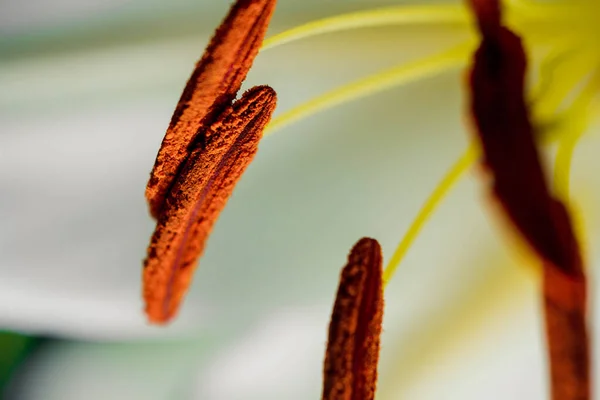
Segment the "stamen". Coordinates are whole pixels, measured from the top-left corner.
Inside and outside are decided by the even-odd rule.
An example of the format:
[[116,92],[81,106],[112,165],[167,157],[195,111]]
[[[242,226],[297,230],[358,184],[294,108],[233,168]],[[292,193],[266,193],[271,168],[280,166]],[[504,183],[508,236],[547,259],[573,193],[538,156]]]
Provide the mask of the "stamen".
[[166,323],[175,315],[190,284],[196,265],[211,231],[239,179],[256,153],[258,144],[275,108],[277,94],[268,86],[258,86],[248,90],[237,102],[233,101],[259,50],[277,0],[237,0],[219,27],[188,81],[175,110],[157,156],[145,193],[149,204],[150,213],[158,221],[144,260],[143,281],[143,294],[149,321],[153,323]]
[[415,240],[418,236],[424,225],[438,206],[463,175],[474,163],[477,159],[479,152],[475,145],[471,144],[464,154],[456,161],[427,199],[408,229],[406,233],[398,245],[386,267],[383,276],[384,284],[387,285],[392,278],[398,267]]
[[167,323],[177,312],[182,299],[190,284],[197,261],[202,253],[213,226],[231,194],[236,184],[256,153],[261,134],[275,108],[276,96],[274,90],[266,86],[259,86],[249,90],[236,102],[225,110],[209,128],[208,142],[192,151],[167,197],[149,247],[143,273],[146,313],[152,323]]
[[261,51],[302,39],[323,34],[354,29],[392,25],[427,24],[445,23],[450,24],[467,24],[470,20],[470,15],[464,7],[455,5],[432,5],[430,6],[397,6],[349,13],[314,21],[289,29],[265,40]]
[[208,140],[202,135],[207,132],[207,128],[234,99],[256,56],[260,47],[275,7],[276,0],[238,0],[231,8],[228,15],[219,27],[188,81],[175,110],[157,156],[146,190],[146,195],[152,216],[158,219],[170,188],[175,180],[193,145]]
[[543,265],[543,295],[551,381],[551,396],[553,400],[588,400],[590,395],[589,364],[589,346],[586,323],[586,282],[580,250],[567,208],[548,190],[528,110],[524,97],[524,82],[527,66],[527,56],[519,36],[502,25],[500,14],[495,21],[489,14],[481,14],[482,8],[473,7],[481,28],[482,42],[475,55],[470,77],[472,115],[483,150],[485,163],[493,178],[493,193],[501,205],[505,215],[524,239],[538,255]]
[[342,271],[338,290],[331,318],[324,364],[324,382],[322,396],[322,400],[373,400],[375,396],[381,329],[383,314],[383,292],[381,276],[382,255],[379,243],[375,239],[363,238],[353,248],[348,258],[348,262]]
[[403,64],[342,86],[316,97],[285,112],[273,119],[264,135],[269,135],[290,124],[325,110],[341,104],[366,97],[391,88],[443,72],[466,63],[468,54],[473,48],[475,44],[468,42],[449,50],[407,64]]

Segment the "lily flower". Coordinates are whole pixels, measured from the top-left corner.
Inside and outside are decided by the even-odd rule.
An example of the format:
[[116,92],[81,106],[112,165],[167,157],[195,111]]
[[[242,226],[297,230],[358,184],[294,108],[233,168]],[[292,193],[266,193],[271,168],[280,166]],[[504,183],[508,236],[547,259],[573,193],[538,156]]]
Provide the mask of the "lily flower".
[[[541,51],[539,82],[532,92],[527,100],[532,112],[532,123],[538,139],[544,142],[560,142],[555,169],[556,178],[554,183],[559,197],[573,207],[568,196],[568,173],[570,169],[571,154],[575,142],[586,129],[590,117],[595,115],[593,99],[595,85],[593,78],[588,82],[587,78],[595,71],[597,63],[592,62],[597,55],[594,48],[588,45],[589,31],[593,26],[589,12],[593,7],[591,3],[586,1],[565,3],[554,2],[550,4],[519,1],[514,1],[506,4],[506,24],[524,38],[527,52],[533,54],[537,51]],[[278,44],[307,36],[316,33],[330,32],[337,29],[361,26],[388,24],[402,22],[438,23],[443,22],[464,28],[466,32],[472,35],[468,42],[440,55],[406,64],[365,79],[321,96],[315,100],[276,117],[267,133],[272,132],[283,127],[293,121],[299,121],[301,117],[306,117],[316,112],[351,99],[356,99],[364,95],[390,88],[394,85],[409,82],[413,80],[461,66],[465,66],[469,63],[477,42],[473,21],[469,9],[459,4],[446,6],[424,6],[404,7],[353,14],[314,23],[308,26],[298,28],[267,41],[266,46],[273,48]],[[436,254],[432,254],[429,259],[425,258],[419,265],[436,264],[435,275],[446,274],[446,284],[450,278],[456,278],[457,269],[451,265],[465,265],[482,262],[492,265],[492,259],[507,261],[506,254],[499,250],[501,246],[490,250],[487,246],[480,243],[473,243],[473,238],[484,237],[493,242],[490,238],[495,237],[484,229],[484,236],[478,236],[477,232],[481,233],[481,228],[473,229],[473,218],[479,223],[483,222],[482,213],[475,213],[474,218],[467,211],[473,212],[475,204],[479,204],[479,198],[463,201],[470,196],[462,196],[456,205],[450,199],[447,207],[458,205],[450,214],[461,214],[462,229],[469,229],[470,235],[462,241],[452,236],[456,233],[457,225],[451,223],[435,231],[439,240],[442,233],[447,234],[442,242],[435,242]],[[407,226],[407,233],[390,260],[383,278],[390,283],[388,291],[390,297],[398,287],[398,281],[406,286],[410,274],[405,275],[402,279],[390,280],[409,247],[414,243],[412,252],[424,251],[434,245],[432,240],[428,240],[421,245],[414,241],[427,218],[456,181],[478,158],[480,150],[477,145],[472,145],[451,168],[431,197],[426,201],[422,211],[418,212],[414,224]],[[502,265],[498,268],[490,268],[495,272],[482,274],[486,279],[476,284],[472,273],[467,272],[456,282],[446,285],[440,291],[448,290],[448,286],[460,287],[461,291],[467,289],[459,283],[471,282],[471,289],[477,288],[483,291],[471,290],[471,294],[475,293],[492,295],[494,290],[483,290],[483,288],[493,288],[510,295],[508,298],[500,296],[503,300],[494,304],[510,309],[510,313],[505,311],[504,316],[517,315],[524,307],[531,311],[530,302],[522,300],[529,297],[526,293],[536,293],[535,286],[532,279],[529,283],[522,283],[528,278],[507,278],[505,274],[516,273],[505,271],[507,265]],[[404,350],[404,357],[393,357],[397,368],[392,369],[407,372],[404,376],[410,375],[414,368],[418,369],[418,363],[409,363],[420,357],[410,357],[410,350]],[[393,374],[395,378],[383,379],[379,396],[390,398],[394,398],[394,393],[398,393],[397,375]],[[441,318],[433,319],[443,327],[453,327],[460,326],[460,321],[468,322],[469,327],[473,329],[474,314],[465,313],[462,319],[456,316],[463,314],[457,313],[446,326]],[[411,398],[441,398],[434,396],[435,390],[411,387],[407,391]],[[562,27],[566,29],[562,32],[576,35],[577,40],[568,43],[566,47],[553,47],[555,40],[559,41],[567,35],[553,34],[557,29]],[[448,260],[448,255],[444,256],[444,252],[460,247],[465,248],[470,242],[469,253],[454,260]],[[404,311],[404,315],[391,322],[392,326],[409,326],[411,319],[413,326],[419,326],[420,322],[408,317],[409,312]],[[371,225],[371,230],[383,232],[374,232],[373,236],[390,237],[393,229],[389,228],[377,229],[376,225]],[[532,398],[530,390],[528,385],[523,385],[523,392],[509,398]],[[452,364],[468,361],[471,356],[465,352],[457,352],[462,358],[453,358]],[[398,182],[399,191],[392,196],[395,201],[407,192],[406,187]],[[392,315],[402,307],[406,310],[407,302],[402,302],[401,307],[391,306],[385,315]],[[420,297],[417,293],[424,290],[413,290],[412,293],[421,303],[429,297],[424,294]],[[583,54],[587,57],[583,63],[571,64],[573,59]],[[244,398],[260,398],[260,390],[251,395],[246,389]],[[474,302],[483,301],[485,296],[476,297],[464,301],[470,305]],[[297,373],[297,367],[292,366],[287,369],[291,374],[299,378],[303,375]],[[485,258],[477,260],[483,249],[484,253],[493,254],[493,259]],[[392,178],[398,174],[397,170],[385,176],[388,186]],[[399,340],[394,346],[406,349],[407,341]],[[419,287],[419,280],[413,281],[404,288]],[[368,175],[358,182],[373,182],[372,175]],[[332,242],[327,242],[327,254],[330,254],[336,246],[331,246]],[[493,307],[487,307],[484,315],[499,315],[493,313]],[[566,70],[571,85],[560,78]],[[451,329],[444,329],[438,340],[446,337]],[[205,387],[196,388],[196,393],[200,393],[204,390],[217,390],[213,388],[209,389]],[[213,391],[212,397],[206,396],[202,398],[235,398],[215,395]],[[412,313],[412,317],[422,315],[422,308]],[[444,340],[430,341],[425,343],[440,345]],[[352,193],[360,193],[360,188],[352,185]],[[407,160],[402,160],[402,167],[410,168]],[[42,364],[42,372],[46,377],[50,373],[48,369],[44,369]],[[521,284],[511,285],[506,285],[507,281],[512,280]],[[529,362],[537,357],[532,357],[530,352],[525,359]],[[537,343],[535,333],[528,343]],[[445,272],[439,271],[441,265],[450,269]],[[462,335],[463,341],[474,337],[467,335]],[[366,160],[375,163],[379,159],[374,157]],[[345,216],[350,216],[349,211],[339,210]],[[378,219],[378,224],[390,218],[387,214],[385,219]],[[424,157],[419,157],[419,161],[423,162],[422,166],[432,165],[420,160]],[[478,348],[473,342],[469,344],[471,349]],[[303,243],[302,252],[306,253],[307,246]],[[415,346],[419,349],[428,348],[432,346]],[[407,259],[405,266],[409,269],[410,259]],[[553,98],[554,107],[547,106]],[[368,135],[372,142],[375,132]],[[228,367],[237,364],[233,362],[227,362]],[[354,174],[353,180],[357,179],[361,174]],[[568,85],[560,90],[556,86]],[[451,392],[465,394],[466,389],[462,388],[463,392]],[[291,394],[285,397],[291,399],[295,395]],[[498,398],[506,398],[505,392]],[[404,144],[410,147],[410,140]],[[266,138],[265,143],[274,139]],[[419,328],[419,336],[424,332]],[[573,89],[575,98],[571,99]],[[294,266],[302,264],[295,261]],[[393,302],[389,296],[388,304]],[[570,20],[573,25],[565,24]],[[380,168],[384,172],[389,168]],[[469,398],[467,394],[460,398]],[[431,139],[424,139],[427,144]],[[364,146],[361,150],[364,157]],[[326,248],[320,246],[319,251]],[[302,263],[309,259],[303,258]],[[559,85],[553,85],[556,80]],[[392,180],[399,182],[400,178]],[[322,200],[322,194],[317,200]],[[529,306],[522,306],[525,302]],[[394,103],[395,109],[399,106]],[[584,85],[582,90],[579,85]],[[286,136],[281,132],[281,137]],[[486,282],[491,285],[486,287]],[[292,136],[293,131],[288,132]],[[256,163],[260,162],[258,157]],[[275,325],[284,325],[280,323]]]
[[[484,164],[489,168],[493,181],[493,193],[508,218],[544,264],[544,299],[553,399],[589,398],[589,344],[586,321],[586,280],[577,239],[566,206],[549,192],[537,149],[530,109],[524,97],[527,56],[519,37],[504,25],[501,0],[472,0],[471,4],[482,39],[475,56],[470,77],[472,114],[483,149]],[[212,198],[227,198],[233,185],[221,182],[235,182],[241,173],[233,173],[229,152],[237,148],[237,137],[245,137],[246,125],[252,126],[250,135],[259,138],[270,114],[265,114],[257,124],[251,123],[258,111],[246,117],[233,115],[238,120],[216,122],[221,131],[207,132],[205,127],[214,124],[212,114],[219,115],[221,92],[230,97],[236,92],[260,43],[261,38],[275,2],[239,1],[234,5],[193,74],[179,103],[157,159],[147,191],[152,213],[159,221],[148,252],[145,268],[149,318],[154,321],[165,322],[175,313],[183,292],[189,284],[189,273],[201,252],[216,215],[214,207],[209,206]],[[243,170],[248,158],[235,156],[234,161]],[[225,144],[212,149],[210,139],[219,141],[222,136]],[[228,193],[213,195],[208,192],[226,186]],[[252,108],[273,110],[263,101]],[[187,151],[186,167],[178,167]],[[240,44],[247,45],[251,50],[238,51]],[[597,83],[593,76],[589,87],[596,89]],[[235,77],[235,84],[228,84],[229,77]],[[178,275],[184,275],[182,288]],[[229,44],[229,37],[239,38]],[[209,87],[213,81],[219,84],[213,88]],[[233,57],[244,57],[242,63]],[[217,202],[223,207],[223,200]]]

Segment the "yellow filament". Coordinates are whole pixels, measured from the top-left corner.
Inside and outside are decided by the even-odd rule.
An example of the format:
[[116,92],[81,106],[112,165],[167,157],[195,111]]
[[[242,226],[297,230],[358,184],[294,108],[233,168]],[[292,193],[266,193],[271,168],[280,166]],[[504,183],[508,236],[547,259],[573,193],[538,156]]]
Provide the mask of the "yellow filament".
[[562,125],[560,139],[555,160],[554,171],[554,189],[559,198],[567,202],[569,201],[570,181],[570,176],[573,154],[577,143],[584,131],[587,124],[587,118],[581,113],[585,113],[585,106],[578,106],[571,114],[571,118],[569,118],[569,122],[568,132],[565,128],[563,123]]
[[[448,24],[471,25],[472,16],[469,9],[461,5],[409,5],[405,6],[397,6],[347,13],[310,22],[287,30],[265,40],[261,49],[262,51],[295,41],[323,34],[355,29],[395,25],[447,23]],[[533,2],[522,0],[512,0],[507,2],[509,17],[517,23],[528,23],[556,18],[563,19],[571,14],[573,8],[565,4],[537,4]]]
[[562,19],[564,20],[567,17],[576,17],[577,12],[572,5],[576,0],[570,0],[567,2],[545,2],[526,0],[505,0],[505,3],[507,10],[511,18],[513,13],[517,16],[523,19],[533,20]]
[[[587,125],[587,120],[586,116],[589,111],[589,105],[593,99],[594,94],[600,86],[600,71],[594,75],[591,81],[580,94],[564,117],[570,122],[570,128],[574,128],[565,135],[564,124],[559,123],[559,131],[562,135],[554,134],[546,137],[545,145],[557,139],[561,140],[556,158],[554,183],[557,191],[563,198],[568,199],[569,178],[573,151],[578,140]],[[478,156],[478,149],[472,144],[467,150],[452,166],[426,201],[415,218],[397,247],[384,272],[384,284],[387,285],[430,216],[468,168],[474,163]],[[578,123],[573,127],[573,121]]]
[[399,265],[421,230],[425,223],[439,204],[461,177],[475,161],[478,156],[478,149],[472,144],[467,150],[454,164],[428,198],[413,221],[405,235],[400,242],[386,267],[383,277],[385,286],[392,278]]
[[574,52],[573,46],[575,43],[576,38],[570,38],[570,41],[563,41],[559,46],[554,46],[551,52],[544,56],[539,68],[539,77],[534,87],[531,89],[533,106],[536,106],[544,98],[550,96],[555,99],[556,95],[555,93],[549,94],[555,91],[553,87],[553,77],[557,75],[557,72],[561,72],[561,68],[565,68],[565,64],[573,65],[568,61],[571,61],[569,56]]
[[569,199],[570,175],[573,153],[578,141],[585,131],[590,115],[590,105],[600,84],[600,71],[596,71],[574,102],[569,111],[568,125],[565,123],[561,124],[563,134],[561,135],[555,161],[554,172],[554,184],[555,190],[560,197],[566,201]]
[[[534,104],[535,119],[540,120],[548,119],[550,116],[555,115],[565,100],[577,84],[581,82],[583,77],[591,71],[590,65],[595,65],[598,59],[597,55],[592,52],[575,52],[574,49],[569,50],[565,50],[565,46],[547,63],[544,64],[540,84],[548,89],[540,89],[539,98]],[[560,79],[553,79],[553,76],[560,76]]]
[[581,134],[585,130],[589,118],[600,116],[600,103],[592,101],[594,99],[590,99],[590,103],[586,105],[580,104],[584,102],[575,102],[566,110],[562,111],[555,116],[545,120],[543,120],[536,124],[539,130],[539,139],[542,145],[547,145],[565,140],[569,137],[574,135],[573,128],[579,129]]
[[554,178],[554,185],[557,195],[563,200],[568,202],[569,198],[570,177],[570,173],[573,153],[577,142],[577,138],[570,138],[562,141],[559,145],[557,152],[555,163]]
[[437,5],[433,6],[399,6],[362,11],[344,14],[315,21],[287,30],[265,40],[261,50],[265,50],[294,41],[322,34],[360,28],[390,25],[431,23],[452,23],[467,24],[470,20],[470,16],[466,8],[454,5]]
[[442,72],[451,68],[459,66],[465,62],[473,44],[467,43],[447,51],[410,63],[391,68],[327,92],[280,115],[272,120],[264,133],[264,136],[270,135],[276,130],[302,119],[340,104],[365,97],[387,89]]

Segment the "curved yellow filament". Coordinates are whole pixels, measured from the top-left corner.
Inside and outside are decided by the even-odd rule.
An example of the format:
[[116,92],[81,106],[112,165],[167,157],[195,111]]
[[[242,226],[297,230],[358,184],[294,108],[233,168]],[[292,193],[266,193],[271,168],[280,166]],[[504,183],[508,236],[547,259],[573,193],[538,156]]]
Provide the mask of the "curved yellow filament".
[[569,138],[562,141],[561,142],[558,147],[555,161],[554,176],[554,187],[557,194],[560,198],[567,202],[569,199],[570,175],[572,159],[574,151],[578,138]]
[[338,105],[374,94],[378,92],[445,71],[461,65],[466,62],[469,53],[473,46],[472,42],[432,56],[391,68],[327,92],[280,115],[272,120],[264,133],[265,136],[269,135],[281,128],[299,120]]
[[[364,28],[397,25],[422,24],[456,24],[470,26],[472,19],[470,11],[462,5],[404,5],[347,13],[310,22],[290,29],[268,38],[264,41],[261,51],[266,50],[295,41],[323,34],[348,30]],[[539,4],[525,0],[512,0],[507,2],[509,19],[515,23],[528,23],[558,18],[564,20],[567,16],[571,16],[572,7],[565,4]]]
[[439,204],[462,176],[476,160],[479,152],[476,146],[473,143],[458,160],[454,164],[446,174],[425,202],[394,252],[384,271],[383,279],[385,286],[389,282],[412,244],[417,237],[425,223]]
[[370,27],[405,24],[444,23],[467,24],[470,20],[470,16],[466,8],[456,5],[432,5],[430,6],[398,6],[355,12],[322,19],[307,23],[288,30],[266,39],[263,44],[261,51],[294,41],[326,33]]
[[[569,57],[576,52],[574,48],[578,37],[571,37],[567,40],[562,40],[560,45],[553,46],[552,50],[542,58],[539,68],[539,76],[536,83],[530,91],[531,93],[530,97],[534,107],[539,105],[544,102],[551,103],[546,97],[554,98],[559,97],[556,93],[556,88],[553,87],[553,77],[565,70],[573,65],[573,60]],[[545,105],[542,108],[548,109],[549,105]],[[551,110],[555,112],[558,106]],[[541,114],[538,110],[537,114]]]
[[591,78],[572,105],[569,111],[568,120],[568,124],[562,123],[562,133],[557,151],[554,168],[554,187],[559,197],[567,201],[569,200],[570,175],[573,153],[577,143],[585,131],[590,117],[591,107],[591,103],[600,85],[600,71],[596,71]]

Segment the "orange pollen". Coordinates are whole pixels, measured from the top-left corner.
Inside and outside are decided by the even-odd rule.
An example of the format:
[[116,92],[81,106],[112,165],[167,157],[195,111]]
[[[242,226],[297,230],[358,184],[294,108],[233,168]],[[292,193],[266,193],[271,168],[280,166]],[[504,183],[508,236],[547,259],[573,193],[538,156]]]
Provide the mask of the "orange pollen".
[[238,0],[216,32],[202,58],[198,63],[187,84],[176,108],[157,156],[146,191],[150,212],[158,222],[148,249],[143,272],[143,293],[150,322],[165,323],[174,317],[190,284],[197,260],[202,254],[210,232],[239,180],[256,153],[258,144],[275,108],[276,92],[267,85],[251,88],[238,100],[233,102],[260,48],[276,3],[274,0]]
[[381,247],[375,239],[363,238],[352,249],[347,262],[341,273],[340,282],[330,322],[328,341],[324,365],[324,383],[322,400],[374,400],[376,387],[383,308],[382,261]]

